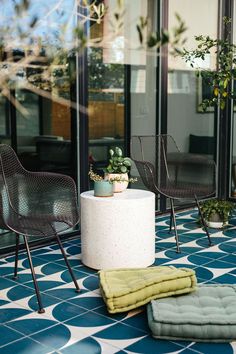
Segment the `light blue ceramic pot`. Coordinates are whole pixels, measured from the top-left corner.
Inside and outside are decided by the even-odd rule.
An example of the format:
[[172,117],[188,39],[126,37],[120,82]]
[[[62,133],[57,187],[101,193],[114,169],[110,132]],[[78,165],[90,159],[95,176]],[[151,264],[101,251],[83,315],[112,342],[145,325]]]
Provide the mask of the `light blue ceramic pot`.
[[107,180],[103,180],[99,181],[95,181],[94,184],[94,196],[101,197],[108,197],[113,196],[113,184],[111,183]]

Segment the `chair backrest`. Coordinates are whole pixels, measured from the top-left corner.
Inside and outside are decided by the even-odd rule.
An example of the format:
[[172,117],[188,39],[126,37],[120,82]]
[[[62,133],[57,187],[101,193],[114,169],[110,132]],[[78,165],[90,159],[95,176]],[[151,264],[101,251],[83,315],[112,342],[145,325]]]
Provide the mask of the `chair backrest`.
[[[8,145],[0,144],[0,197],[0,227],[7,228],[6,220],[9,215],[10,209],[17,210],[19,207],[19,181],[27,171],[23,167],[13,149]],[[23,206],[23,196],[21,202]]]
[[[151,190],[155,188],[161,191],[171,185],[182,186],[184,189],[184,184],[187,182],[199,184],[215,184],[215,164],[212,158],[210,159],[203,155],[199,155],[180,152],[176,143],[172,136],[168,135],[158,135],[156,136],[134,136],[131,140],[131,156],[134,160],[139,171],[141,177],[145,185]],[[151,166],[150,168],[146,166]]]
[[[144,184],[151,190],[155,188],[160,188],[165,183],[167,179],[171,179],[171,171],[169,171],[168,160],[170,154],[176,154],[180,152],[174,140],[171,136],[167,135],[152,135],[150,136],[133,136],[131,139],[131,158],[135,161],[136,165]],[[140,162],[146,162],[144,164]]]
[[[215,181],[215,163],[213,159],[213,156],[209,156],[205,154],[194,154],[186,152],[180,152],[175,141],[172,136],[168,135],[162,135],[160,138],[161,143],[160,146],[161,150],[160,152],[161,158],[159,159],[160,167],[162,171],[160,183],[160,188],[166,188],[166,182],[171,183],[173,188],[174,185],[186,190],[188,188],[195,188],[198,186],[208,185],[206,186],[212,185],[212,189],[214,189]],[[186,187],[190,183],[193,187]]]

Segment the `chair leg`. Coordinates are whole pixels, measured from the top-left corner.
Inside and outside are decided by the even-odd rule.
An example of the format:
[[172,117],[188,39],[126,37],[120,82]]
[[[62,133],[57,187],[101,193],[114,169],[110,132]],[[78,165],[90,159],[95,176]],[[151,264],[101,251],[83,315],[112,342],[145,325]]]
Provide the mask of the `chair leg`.
[[170,234],[172,230],[173,218],[172,209],[171,207],[170,218],[170,223],[169,228],[169,232]]
[[174,226],[175,236],[176,241],[177,253],[181,253],[179,245],[179,240],[177,230],[176,221],[174,207],[173,199],[170,199],[171,206],[171,210],[173,222]]
[[213,243],[212,243],[209,232],[208,233],[208,229],[204,218],[201,210],[199,202],[196,195],[195,194],[195,199],[198,209],[201,220],[203,227],[203,228],[207,235],[209,243],[209,246],[212,246]]
[[15,233],[16,239],[16,244],[15,257],[15,261],[14,274],[13,279],[17,279],[18,277],[17,273],[18,269],[18,262],[19,246],[19,234]]
[[62,244],[60,239],[57,233],[55,235],[57,239],[58,244],[60,248],[61,252],[63,256],[68,269],[72,279],[76,288],[76,291],[79,292],[80,290],[79,286],[72,270],[68,260]]
[[33,265],[32,260],[28,243],[27,238],[28,237],[24,236],[25,246],[26,244],[26,249],[30,266],[33,280],[36,294],[39,307],[38,313],[44,313],[45,311],[42,304],[41,297],[38,285],[36,278],[36,277]]

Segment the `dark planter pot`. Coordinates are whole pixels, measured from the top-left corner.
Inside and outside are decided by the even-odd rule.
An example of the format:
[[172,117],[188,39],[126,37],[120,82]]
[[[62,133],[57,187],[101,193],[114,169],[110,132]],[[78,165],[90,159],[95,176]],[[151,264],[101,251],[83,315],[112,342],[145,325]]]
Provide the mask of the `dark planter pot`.
[[222,219],[218,213],[215,213],[210,216],[209,220],[206,220],[207,226],[211,228],[221,228],[228,224],[228,220],[225,224]]

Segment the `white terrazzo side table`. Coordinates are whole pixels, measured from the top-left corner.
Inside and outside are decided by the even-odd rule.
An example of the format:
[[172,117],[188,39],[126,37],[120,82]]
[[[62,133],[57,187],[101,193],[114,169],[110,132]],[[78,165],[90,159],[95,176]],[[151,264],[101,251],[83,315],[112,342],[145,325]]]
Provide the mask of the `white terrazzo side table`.
[[121,193],[115,193],[113,197],[94,197],[94,191],[88,191],[81,194],[81,233],[82,261],[85,265],[94,269],[105,269],[135,267],[145,267],[151,265],[155,259],[155,194],[149,191],[133,189],[128,189]]

